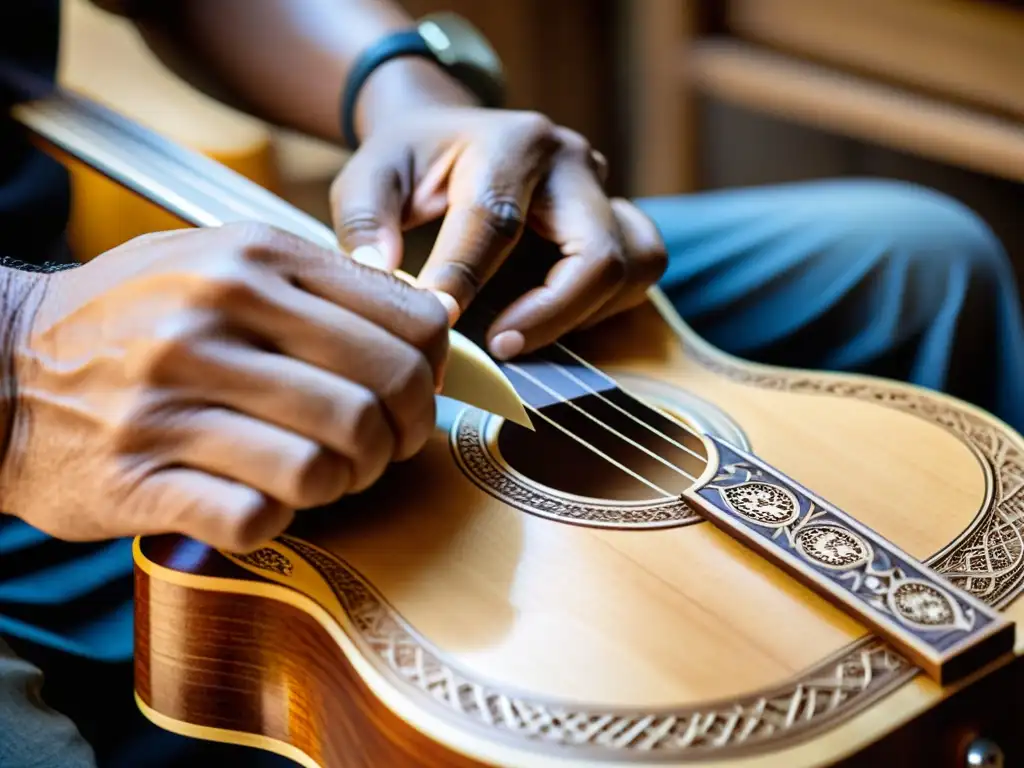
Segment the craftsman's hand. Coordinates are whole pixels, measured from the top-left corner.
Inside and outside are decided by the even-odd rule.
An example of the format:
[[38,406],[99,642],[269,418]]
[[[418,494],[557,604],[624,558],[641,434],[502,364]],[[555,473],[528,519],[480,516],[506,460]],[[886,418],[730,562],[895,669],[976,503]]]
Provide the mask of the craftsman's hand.
[[218,547],[244,552],[284,530],[296,510],[325,504],[369,486],[393,460],[408,458],[423,446],[435,424],[435,391],[448,350],[447,315],[436,296],[284,233],[259,225],[231,225],[216,229],[183,231],[140,237],[80,267],[51,275],[30,275],[35,282],[21,314],[23,329],[15,338],[13,362],[17,381],[12,440],[0,474],[0,508],[59,538],[81,540],[178,531]]
[[544,285],[522,296],[497,318],[487,334],[491,353],[504,359],[544,346],[574,328],[587,326],[639,303],[667,266],[664,247],[654,224],[628,201],[608,198],[603,189],[604,161],[581,136],[534,113],[443,106],[409,109],[398,119],[378,121],[336,180],[331,191],[335,225],[343,249],[358,260],[390,271],[402,265],[402,231],[444,216],[440,234],[419,278],[424,286],[455,297],[449,308],[453,321],[507,257],[527,225],[557,245],[564,256],[548,274]]

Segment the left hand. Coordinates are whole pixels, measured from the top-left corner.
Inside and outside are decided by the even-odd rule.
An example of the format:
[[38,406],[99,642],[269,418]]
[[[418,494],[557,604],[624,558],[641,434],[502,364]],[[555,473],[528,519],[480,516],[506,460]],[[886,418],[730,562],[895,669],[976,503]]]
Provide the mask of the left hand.
[[445,216],[438,238],[419,276],[420,284],[441,294],[453,324],[485,283],[505,261],[527,225],[558,246],[562,257],[547,274],[544,284],[519,297],[496,318],[486,336],[491,353],[502,360],[543,347],[575,328],[587,327],[644,301],[647,289],[660,278],[667,265],[666,251],[655,225],[626,199],[608,198],[603,189],[605,161],[582,136],[535,113],[465,107],[422,107],[370,132],[334,182],[331,193],[334,222],[342,248],[354,258],[390,272],[402,264],[402,231]]

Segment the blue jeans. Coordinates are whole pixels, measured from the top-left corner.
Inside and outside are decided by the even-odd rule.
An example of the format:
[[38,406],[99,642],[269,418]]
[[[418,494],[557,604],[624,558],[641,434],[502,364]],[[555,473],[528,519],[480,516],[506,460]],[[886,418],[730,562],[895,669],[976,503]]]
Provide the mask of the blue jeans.
[[961,204],[928,189],[896,182],[851,180],[804,183],[641,200],[638,205],[657,223],[671,259],[660,286],[689,325],[707,341],[737,357],[775,365],[880,375],[947,392],[980,406],[1024,432],[1024,325],[1015,277],[1001,244],[980,218]]
[[[963,397],[993,412],[1018,429],[1024,429],[1024,329],[1014,278],[1001,245],[983,223],[963,206],[928,190],[906,185],[872,181],[835,181],[642,200],[640,204],[662,231],[672,260],[661,285],[687,322],[708,341],[737,356],[778,365],[870,373],[906,380]],[[24,575],[18,596],[0,589],[0,620],[24,610],[29,601],[43,608],[35,616],[77,616],[72,627],[64,623],[64,649],[42,647],[47,633],[22,631],[10,639],[22,661],[0,651],[0,764],[14,768],[77,768],[93,765],[93,756],[69,721],[47,710],[31,690],[38,684],[38,666],[48,674],[43,695],[90,734],[98,748],[96,762],[105,768],[238,765],[291,766],[283,758],[222,745],[189,742],[148,725],[133,705],[131,680],[130,553],[127,547],[89,548],[50,541],[39,546],[64,546],[67,560],[85,561],[85,551],[92,552],[89,573],[105,573],[103,586],[82,595],[50,578],[46,568]],[[0,523],[0,562],[14,563],[3,542],[19,539],[16,520]],[[98,603],[96,595],[120,595],[121,604]],[[80,657],[89,650],[97,661]]]

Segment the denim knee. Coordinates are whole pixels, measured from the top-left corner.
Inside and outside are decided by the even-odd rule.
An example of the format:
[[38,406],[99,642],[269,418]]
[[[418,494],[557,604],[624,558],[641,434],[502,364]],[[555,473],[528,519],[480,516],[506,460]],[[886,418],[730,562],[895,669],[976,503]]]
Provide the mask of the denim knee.
[[844,193],[834,197],[835,207],[827,204],[816,206],[816,214],[830,217],[840,236],[881,238],[888,246],[885,251],[889,256],[899,255],[912,261],[916,266],[945,271],[966,266],[974,277],[1002,282],[1014,280],[1008,257],[1001,243],[993,231],[972,209],[950,196],[929,188],[905,182],[882,180],[848,180],[841,182]]

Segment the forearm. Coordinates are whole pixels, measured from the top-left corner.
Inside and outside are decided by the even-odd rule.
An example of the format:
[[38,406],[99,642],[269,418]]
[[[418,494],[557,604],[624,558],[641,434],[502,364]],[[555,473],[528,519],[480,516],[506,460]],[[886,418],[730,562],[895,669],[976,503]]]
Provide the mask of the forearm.
[[[340,104],[346,76],[361,52],[389,32],[409,28],[413,21],[396,3],[385,0],[184,0],[149,4],[158,11],[138,23],[150,46],[173,68],[203,90],[268,121],[335,142],[341,141]],[[415,105],[475,103],[465,89],[436,66],[420,58],[407,57],[390,61],[373,74],[362,90],[357,107],[356,122],[359,135],[364,137],[373,125]],[[199,63],[184,69],[183,60]],[[177,54],[187,50],[187,57]]]

